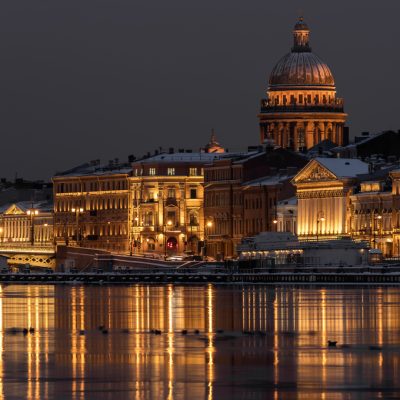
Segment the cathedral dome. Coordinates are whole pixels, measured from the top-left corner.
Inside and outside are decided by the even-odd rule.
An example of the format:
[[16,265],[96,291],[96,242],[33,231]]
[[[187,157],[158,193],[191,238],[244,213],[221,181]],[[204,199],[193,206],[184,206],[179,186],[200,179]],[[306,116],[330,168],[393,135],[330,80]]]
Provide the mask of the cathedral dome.
[[324,87],[329,86],[334,88],[334,79],[330,69],[319,57],[312,53],[309,44],[309,30],[307,24],[306,25],[301,17],[296,24],[293,31],[294,37],[294,44],[292,51],[279,60],[273,69],[269,81],[270,89],[282,89],[283,86],[311,86]]
[[333,86],[335,85],[333,76],[327,64],[314,54],[310,52],[291,52],[283,57],[275,66],[270,76],[269,83],[270,87],[275,86],[306,86],[310,85],[315,86]]

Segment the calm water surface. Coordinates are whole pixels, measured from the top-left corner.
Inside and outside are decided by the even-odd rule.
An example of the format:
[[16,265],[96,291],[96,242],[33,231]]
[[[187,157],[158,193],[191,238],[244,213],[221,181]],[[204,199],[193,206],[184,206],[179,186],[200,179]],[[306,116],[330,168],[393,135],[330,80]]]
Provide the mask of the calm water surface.
[[[232,287],[148,286],[144,285],[96,287],[84,286],[0,286],[0,399],[191,399],[308,399],[400,399],[400,288],[300,288],[261,286]],[[11,327],[35,327],[34,334],[11,333]],[[338,340],[338,348],[327,348],[327,340]],[[97,328],[101,325],[107,326],[108,334],[104,334]],[[153,329],[162,330],[161,336],[148,333]],[[188,330],[187,336],[180,333],[184,329]]]

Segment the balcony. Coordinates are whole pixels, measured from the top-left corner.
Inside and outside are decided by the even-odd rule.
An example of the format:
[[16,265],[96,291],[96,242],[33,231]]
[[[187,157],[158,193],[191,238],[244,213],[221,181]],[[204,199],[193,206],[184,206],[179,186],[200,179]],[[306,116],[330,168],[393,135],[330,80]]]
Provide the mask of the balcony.
[[338,98],[334,102],[318,104],[308,103],[303,104],[295,103],[290,103],[282,105],[273,104],[273,103],[266,99],[261,100],[261,113],[269,113],[292,112],[294,113],[299,112],[303,113],[306,112],[321,112],[344,113],[344,106],[343,99]]
[[174,197],[167,197],[165,201],[165,206],[177,206],[178,204],[177,199]]

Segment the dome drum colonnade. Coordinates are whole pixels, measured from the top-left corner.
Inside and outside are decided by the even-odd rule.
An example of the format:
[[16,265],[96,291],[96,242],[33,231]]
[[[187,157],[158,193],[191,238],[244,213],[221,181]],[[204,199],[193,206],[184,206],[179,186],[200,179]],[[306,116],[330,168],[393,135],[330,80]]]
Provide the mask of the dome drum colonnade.
[[294,45],[291,51],[278,62],[271,73],[266,99],[261,99],[261,108],[259,116],[261,142],[271,140],[277,145],[297,151],[302,151],[312,147],[326,138],[339,145],[343,145],[343,130],[346,117],[343,106],[343,99],[337,98],[334,78],[329,68],[319,57],[312,53],[309,44],[309,30],[301,17],[294,29]]

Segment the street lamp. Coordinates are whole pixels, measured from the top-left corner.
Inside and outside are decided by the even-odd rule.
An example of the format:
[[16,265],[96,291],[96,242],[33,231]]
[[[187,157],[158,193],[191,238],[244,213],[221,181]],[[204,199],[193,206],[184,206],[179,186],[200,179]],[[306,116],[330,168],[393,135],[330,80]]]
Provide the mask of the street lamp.
[[319,211],[317,214],[317,226],[316,239],[318,242],[319,236],[319,224],[320,222],[324,222],[325,220],[325,219],[324,215],[322,211]]
[[79,223],[79,218],[80,214],[83,214],[84,210],[83,208],[73,208],[70,210],[74,213],[75,213],[76,231],[76,241],[78,248],[80,244],[80,240]]
[[209,232],[213,225],[213,221],[212,220],[208,220],[206,223],[204,247],[204,254],[206,257],[208,253],[207,249]]
[[34,219],[39,213],[40,212],[36,209],[32,208],[27,210],[27,215],[30,216],[30,241],[32,246],[34,246]]
[[377,219],[378,221],[382,219],[382,215],[378,214],[379,215],[374,216],[374,224],[373,228],[374,238],[374,248],[378,248],[377,242],[376,239],[376,233],[378,227],[379,230],[379,222],[377,227],[377,223]]
[[174,223],[170,220],[168,220],[166,225],[164,225],[164,253],[165,259],[167,256],[167,237],[166,239],[167,225],[170,228],[173,224]]

